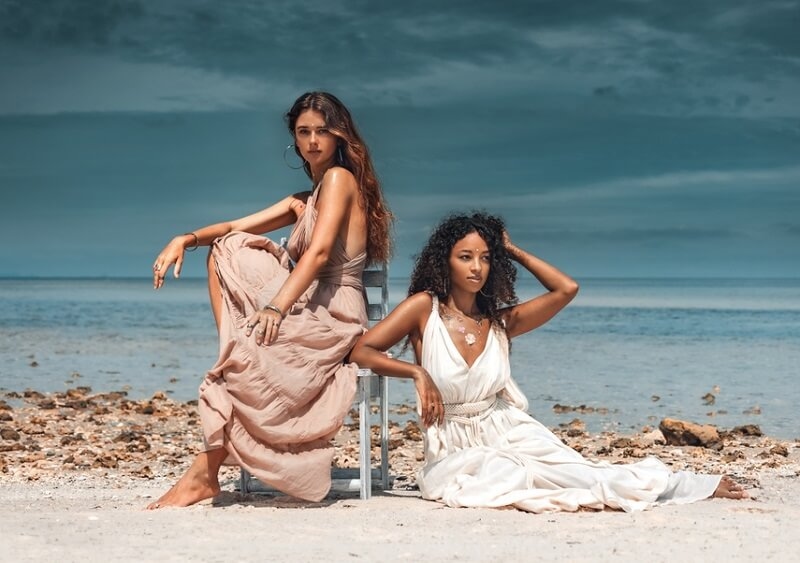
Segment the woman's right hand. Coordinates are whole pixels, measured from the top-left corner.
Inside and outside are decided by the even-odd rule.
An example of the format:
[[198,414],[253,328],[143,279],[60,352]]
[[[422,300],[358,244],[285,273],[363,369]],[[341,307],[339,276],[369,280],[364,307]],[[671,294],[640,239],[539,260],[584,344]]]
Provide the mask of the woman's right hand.
[[420,403],[420,413],[423,424],[427,427],[437,423],[442,425],[445,415],[443,402],[439,391],[428,372],[423,367],[418,367],[413,378]]
[[174,264],[174,277],[179,278],[185,252],[185,241],[186,235],[181,235],[173,238],[158,255],[153,265],[154,289],[158,289],[162,287],[169,268]]

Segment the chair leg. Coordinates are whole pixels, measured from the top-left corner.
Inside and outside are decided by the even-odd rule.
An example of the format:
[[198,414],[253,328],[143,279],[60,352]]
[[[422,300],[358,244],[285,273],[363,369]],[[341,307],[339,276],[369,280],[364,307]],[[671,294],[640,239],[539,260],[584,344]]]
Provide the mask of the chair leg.
[[365,500],[371,498],[371,447],[370,422],[369,395],[369,384],[372,377],[359,377],[358,381],[359,393],[359,419],[360,463],[360,499]]
[[249,494],[249,486],[250,476],[248,471],[244,468],[240,468],[240,490],[241,494]]
[[380,396],[381,428],[381,482],[382,490],[386,491],[390,489],[389,476],[389,454],[388,450],[389,430],[388,385],[389,381],[388,377],[379,376]]

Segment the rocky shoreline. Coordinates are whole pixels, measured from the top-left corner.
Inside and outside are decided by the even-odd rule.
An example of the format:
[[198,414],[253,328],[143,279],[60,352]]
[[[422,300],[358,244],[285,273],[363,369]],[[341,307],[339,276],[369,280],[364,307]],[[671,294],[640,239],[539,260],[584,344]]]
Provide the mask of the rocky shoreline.
[[[43,393],[32,391],[0,393],[0,482],[18,483],[54,480],[88,474],[97,477],[124,477],[137,480],[170,479],[180,476],[202,443],[196,401],[176,402],[160,391],[148,400],[129,400],[125,392],[94,393],[87,387],[77,387],[62,393]],[[675,470],[729,474],[749,488],[758,489],[762,475],[786,477],[800,477],[800,440],[780,440],[763,435],[757,426],[751,425],[727,429],[667,419],[662,420],[658,428],[646,427],[636,434],[605,433],[587,434],[583,421],[577,418],[553,430],[563,441],[589,458],[624,463],[648,456],[656,456]],[[416,422],[407,418],[408,406],[399,404],[392,412],[404,422],[390,424],[390,465],[396,489],[414,490],[416,472],[422,464],[422,434]],[[356,421],[345,425],[335,439],[336,452],[334,462],[337,467],[359,467]],[[222,480],[235,481],[239,469],[230,467],[223,469]],[[380,456],[377,427],[373,426],[373,457]]]

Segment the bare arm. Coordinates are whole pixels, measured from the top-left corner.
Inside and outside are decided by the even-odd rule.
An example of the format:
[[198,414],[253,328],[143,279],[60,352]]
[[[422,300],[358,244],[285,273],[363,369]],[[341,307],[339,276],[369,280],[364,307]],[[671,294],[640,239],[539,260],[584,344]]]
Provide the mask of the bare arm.
[[424,325],[430,314],[432,303],[431,297],[425,293],[419,293],[403,301],[383,320],[366,332],[357,342],[349,358],[362,367],[369,368],[383,375],[413,379],[420,401],[422,423],[429,426],[435,423],[442,423],[444,419],[444,409],[439,391],[429,374],[422,366],[390,357],[385,352],[408,335],[413,339],[419,339],[424,330]]
[[241,231],[257,234],[269,232],[290,225],[295,221],[301,207],[310,192],[302,192],[288,196],[275,204],[256,213],[235,220],[208,225],[192,232],[174,237],[158,255],[153,266],[154,274],[154,288],[158,289],[163,286],[169,267],[174,264],[174,277],[179,278],[186,248],[209,245],[218,238],[233,231]]
[[568,304],[577,294],[579,287],[577,282],[551,265],[515,245],[510,239],[507,233],[504,233],[504,244],[512,259],[521,265],[542,283],[548,292],[525,302],[508,308],[503,311],[508,336],[513,337],[526,333],[544,324],[552,318]]
[[327,264],[335,242],[349,214],[358,206],[359,194],[355,178],[350,172],[342,168],[328,170],[323,179],[316,207],[318,215],[309,246],[298,262],[288,279],[273,299],[271,303],[286,313],[291,306],[308,288],[316,278],[321,268]]
[[[260,328],[256,335],[256,343],[270,344],[277,338],[279,324],[294,303],[308,288],[316,278],[320,270],[328,261],[334,244],[350,214],[359,206],[358,188],[354,177],[350,172],[342,168],[333,168],[328,171],[323,178],[316,206],[318,215],[309,246],[286,281],[267,307],[254,313],[248,320],[248,337],[253,327],[260,324]],[[263,340],[259,330],[264,330]]]

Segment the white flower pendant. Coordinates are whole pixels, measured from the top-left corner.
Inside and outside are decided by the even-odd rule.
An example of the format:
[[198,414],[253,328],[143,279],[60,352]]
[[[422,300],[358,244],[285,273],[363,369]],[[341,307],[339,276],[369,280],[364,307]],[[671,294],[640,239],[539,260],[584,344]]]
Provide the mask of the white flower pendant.
[[[454,328],[463,335],[466,342],[468,346],[473,346],[476,342],[481,333],[480,327],[480,321],[475,321],[478,327],[478,333],[477,338],[474,333],[468,332],[463,324]],[[455,316],[447,315],[443,318],[449,321],[455,321]],[[458,316],[458,320],[463,323],[463,319]]]

